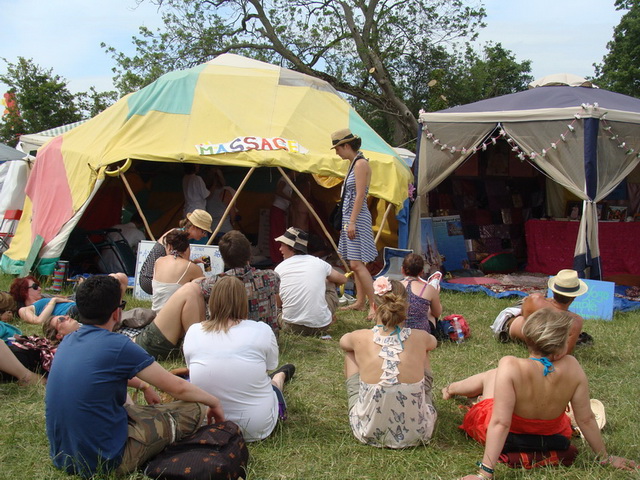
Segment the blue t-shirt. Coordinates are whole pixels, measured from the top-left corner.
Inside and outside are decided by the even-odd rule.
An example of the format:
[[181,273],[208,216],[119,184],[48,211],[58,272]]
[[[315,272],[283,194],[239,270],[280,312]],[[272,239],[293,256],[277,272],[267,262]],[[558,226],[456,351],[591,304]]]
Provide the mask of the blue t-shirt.
[[117,468],[121,462],[123,452],[128,435],[128,418],[124,407],[127,391],[127,381],[155,361],[151,356],[127,337],[92,325],[83,325],[80,329],[64,337],[54,357],[47,384],[45,400],[46,412],[46,428],[50,446],[50,454],[55,466],[70,473],[88,477],[99,471],[104,472]]
[[[55,304],[52,315],[55,316],[68,314],[69,309],[76,306],[76,302],[61,302]],[[51,300],[51,298],[43,298],[33,303],[35,310],[36,316],[39,316],[47,305]]]

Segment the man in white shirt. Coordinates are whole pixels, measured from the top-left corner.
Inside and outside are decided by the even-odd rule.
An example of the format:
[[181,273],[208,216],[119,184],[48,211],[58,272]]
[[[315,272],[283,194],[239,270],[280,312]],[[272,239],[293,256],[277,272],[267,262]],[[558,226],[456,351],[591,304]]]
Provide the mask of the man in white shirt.
[[280,243],[280,251],[285,259],[274,269],[281,279],[279,296],[282,306],[282,316],[284,327],[296,333],[307,335],[320,335],[326,332],[333,320],[333,316],[338,304],[336,284],[346,284],[347,278],[343,274],[332,268],[330,264],[316,257],[307,254],[308,233],[292,226],[282,235],[274,239]]

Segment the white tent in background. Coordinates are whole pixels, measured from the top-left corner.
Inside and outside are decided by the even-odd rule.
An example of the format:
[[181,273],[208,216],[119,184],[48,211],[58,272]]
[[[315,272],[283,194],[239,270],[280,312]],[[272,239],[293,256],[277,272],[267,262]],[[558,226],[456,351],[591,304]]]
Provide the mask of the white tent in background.
[[[583,272],[589,268],[588,276],[600,279],[601,273],[596,204],[608,195],[640,162],[640,99],[597,88],[583,78],[567,74],[560,74],[543,78],[531,84],[529,90],[484,100],[439,111],[422,113],[419,120],[422,126],[418,140],[418,196],[425,196],[479,149],[490,136],[494,139],[504,138],[522,161],[528,161],[583,201],[583,212],[574,254],[574,269]],[[411,232],[410,247],[420,251],[419,224],[420,208],[413,208],[411,215]]]
[[35,155],[35,152],[48,141],[86,122],[88,120],[82,120],[80,121],[64,125],[32,134],[26,134],[21,136],[18,146],[25,152]]

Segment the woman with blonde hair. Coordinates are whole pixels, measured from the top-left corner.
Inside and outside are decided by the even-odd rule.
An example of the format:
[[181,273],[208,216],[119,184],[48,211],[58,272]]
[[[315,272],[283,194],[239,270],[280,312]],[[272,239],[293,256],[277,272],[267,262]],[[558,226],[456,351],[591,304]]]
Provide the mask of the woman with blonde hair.
[[243,282],[235,276],[225,275],[213,285],[209,303],[211,319],[190,326],[184,340],[183,349],[190,375],[190,381],[207,392],[215,391],[223,406],[226,418],[233,421],[239,425],[246,441],[258,441],[270,436],[279,418],[285,419],[286,406],[282,392],[284,384],[293,377],[296,368],[289,363],[268,376],[267,371],[277,368],[279,351],[275,335],[266,323],[247,320],[248,304],[246,289]]
[[577,360],[567,353],[567,343],[572,321],[571,314],[550,308],[545,308],[537,311],[526,319],[523,330],[529,352],[528,358],[503,357],[496,368],[448,385],[442,391],[444,400],[454,396],[479,397],[479,401],[465,415],[461,428],[469,435],[485,445],[484,455],[476,473],[465,476],[467,480],[493,478],[495,466],[504,447],[508,434],[533,436],[558,436],[566,438],[566,450],[572,433],[571,422],[566,413],[567,405],[571,403],[577,425],[600,463],[610,465],[616,468],[630,470],[639,467],[635,462],[608,454],[590,404],[588,380]]
[[429,442],[431,438],[437,416],[432,400],[431,392],[433,380],[428,352],[437,346],[436,338],[423,330],[405,328],[405,322],[408,306],[406,289],[400,282],[380,276],[373,284],[374,292],[376,325],[371,329],[358,330],[345,334],[340,341],[340,346],[345,352],[345,371],[351,429],[358,440],[363,443],[379,447],[402,448]]

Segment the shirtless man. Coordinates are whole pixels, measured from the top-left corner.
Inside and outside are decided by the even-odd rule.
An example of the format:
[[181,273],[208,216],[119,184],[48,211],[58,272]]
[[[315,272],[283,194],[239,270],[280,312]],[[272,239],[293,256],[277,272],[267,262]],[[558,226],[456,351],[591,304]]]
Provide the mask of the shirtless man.
[[[533,313],[543,308],[548,307],[561,311],[567,311],[574,300],[579,296],[587,292],[588,287],[583,281],[579,279],[576,271],[569,269],[563,269],[555,276],[550,278],[548,282],[548,286],[553,292],[553,298],[546,298],[543,294],[537,293],[532,294],[525,298],[522,306],[522,310],[521,314],[513,318],[508,327],[508,331],[510,339],[516,339],[525,342],[525,338],[522,332],[522,328],[526,319]],[[572,318],[572,323],[567,344],[567,354],[572,354],[579,336],[582,330],[584,319],[579,315],[569,312]]]

